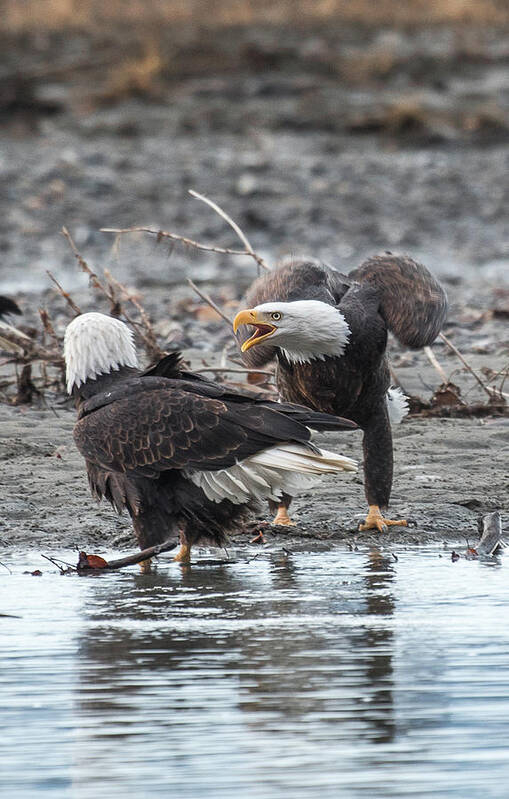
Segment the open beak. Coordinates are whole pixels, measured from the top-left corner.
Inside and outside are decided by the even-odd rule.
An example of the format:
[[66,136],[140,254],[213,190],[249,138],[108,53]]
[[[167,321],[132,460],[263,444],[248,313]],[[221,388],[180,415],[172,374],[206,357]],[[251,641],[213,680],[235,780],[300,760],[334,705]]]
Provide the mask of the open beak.
[[245,352],[253,346],[263,341],[272,335],[278,327],[259,320],[258,319],[256,310],[249,309],[239,312],[236,316],[233,322],[233,329],[235,334],[241,324],[250,325],[255,327],[254,333],[241,345],[241,351]]

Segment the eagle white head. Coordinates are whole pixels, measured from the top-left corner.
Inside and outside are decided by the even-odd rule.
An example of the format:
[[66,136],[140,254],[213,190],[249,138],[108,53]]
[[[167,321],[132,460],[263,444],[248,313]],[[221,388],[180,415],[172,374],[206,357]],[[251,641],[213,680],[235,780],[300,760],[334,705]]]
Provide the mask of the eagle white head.
[[138,367],[138,362],[132,333],[126,325],[118,319],[96,312],[89,312],[76,317],[66,328],[64,340],[64,355],[66,366],[66,378],[68,394],[72,392],[73,386],[79,387],[88,380],[93,379],[102,374],[107,374],[122,367]]
[[243,324],[255,327],[254,334],[241,345],[243,352],[263,342],[280,348],[291,363],[305,363],[315,359],[323,360],[327,356],[342,356],[350,335],[350,329],[342,313],[333,306],[323,302],[314,300],[300,300],[292,302],[272,302],[261,304],[252,309],[245,310],[238,313],[233,322],[234,333]]

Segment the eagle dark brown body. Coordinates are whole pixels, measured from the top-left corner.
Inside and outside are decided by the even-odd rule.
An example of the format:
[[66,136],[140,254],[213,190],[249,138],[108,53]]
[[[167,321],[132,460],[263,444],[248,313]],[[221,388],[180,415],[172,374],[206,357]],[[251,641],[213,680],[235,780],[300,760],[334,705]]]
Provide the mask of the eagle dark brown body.
[[[72,387],[78,409],[78,419],[74,431],[75,444],[85,459],[91,492],[99,500],[105,498],[120,512],[125,508],[129,513],[141,549],[161,543],[173,535],[180,535],[182,556],[176,559],[187,560],[192,545],[199,541],[223,545],[228,534],[253,508],[253,501],[214,501],[189,477],[194,471],[213,473],[244,463],[252,456],[285,442],[303,446],[317,460],[322,458],[321,452],[311,445],[308,424],[317,429],[347,429],[356,427],[351,422],[311,412],[308,408],[279,404],[236,392],[181,369],[178,354],[171,354],[146,373],[126,365]],[[344,459],[346,469],[354,467],[349,459]]]
[[[386,397],[391,382],[386,352],[388,330],[392,331],[401,343],[413,349],[431,344],[440,330],[447,314],[447,300],[444,290],[425,267],[408,258],[388,254],[370,258],[347,276],[319,263],[307,261],[294,261],[260,277],[249,290],[246,297],[246,305],[254,310],[265,303],[289,303],[301,300],[317,300],[338,308],[351,330],[342,356],[317,358],[304,363],[291,362],[283,349],[271,344],[269,335],[264,342],[250,348],[242,354],[248,367],[259,368],[275,357],[277,361],[277,387],[282,400],[304,404],[313,409],[340,415],[355,421],[364,432],[363,440],[365,491],[369,506],[388,507],[391,492],[393,472],[393,447]],[[242,324],[238,334],[239,343],[244,343],[253,330]]]

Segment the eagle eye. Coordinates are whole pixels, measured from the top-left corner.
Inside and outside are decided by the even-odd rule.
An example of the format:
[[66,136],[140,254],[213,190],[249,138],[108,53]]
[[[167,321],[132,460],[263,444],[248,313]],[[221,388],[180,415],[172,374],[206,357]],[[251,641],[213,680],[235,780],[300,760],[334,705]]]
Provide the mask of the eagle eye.
[[282,315],[280,312],[273,312],[271,315],[272,320],[277,321],[278,321],[281,319]]

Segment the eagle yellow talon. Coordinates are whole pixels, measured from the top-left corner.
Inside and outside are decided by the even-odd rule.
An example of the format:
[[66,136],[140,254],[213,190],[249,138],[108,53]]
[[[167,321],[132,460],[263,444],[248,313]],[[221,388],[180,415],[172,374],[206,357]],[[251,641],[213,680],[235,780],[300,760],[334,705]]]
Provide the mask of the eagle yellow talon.
[[365,522],[359,525],[359,531],[364,531],[372,529],[376,529],[381,533],[386,533],[389,526],[407,526],[407,520],[393,520],[384,518],[378,506],[372,504],[369,509]]
[[151,564],[152,560],[150,557],[149,559],[143,560],[139,562],[139,563],[141,574],[147,574],[151,573]]
[[297,526],[297,523],[291,520],[288,514],[286,506],[282,505],[278,507],[277,513],[272,522],[273,525],[286,526]]
[[190,552],[191,554],[191,547],[186,544],[181,544],[180,549],[174,557],[174,561],[182,563],[190,563],[191,559]]

